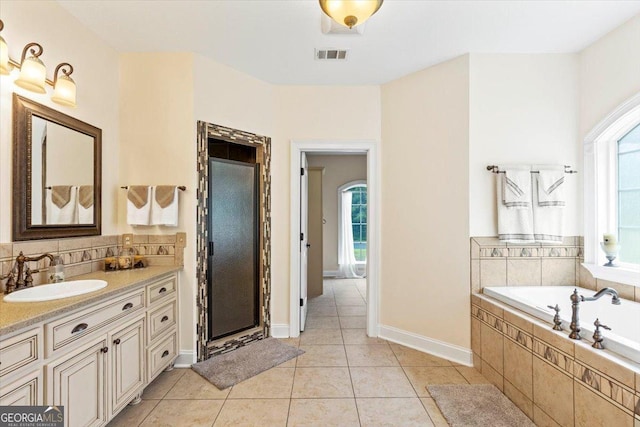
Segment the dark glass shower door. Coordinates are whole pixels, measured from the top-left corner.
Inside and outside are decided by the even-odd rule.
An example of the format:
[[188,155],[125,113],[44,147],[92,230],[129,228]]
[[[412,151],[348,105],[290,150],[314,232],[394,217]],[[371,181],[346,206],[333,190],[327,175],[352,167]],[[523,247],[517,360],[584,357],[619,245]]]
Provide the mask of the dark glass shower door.
[[258,165],[214,158],[209,158],[209,246],[208,269],[209,291],[209,339],[213,340],[246,329],[259,325],[258,309],[259,305],[257,257],[258,251],[258,198]]

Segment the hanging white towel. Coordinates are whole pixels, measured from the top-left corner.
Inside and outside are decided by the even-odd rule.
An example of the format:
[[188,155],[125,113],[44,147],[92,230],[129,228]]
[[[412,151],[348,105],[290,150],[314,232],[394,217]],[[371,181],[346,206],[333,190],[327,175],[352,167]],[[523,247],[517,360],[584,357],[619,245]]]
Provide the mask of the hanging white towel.
[[[534,165],[533,167],[540,172],[535,180],[536,186],[533,192],[534,202],[533,210],[534,224],[534,233],[536,241],[546,243],[562,243],[563,239],[563,217],[565,202],[562,190],[562,185],[564,181],[564,166],[554,166]],[[553,198],[558,200],[551,200]]]
[[130,225],[149,225],[150,221],[151,203],[151,186],[130,186],[127,195],[127,223]]
[[527,209],[531,208],[531,167],[522,165],[524,166],[513,166],[505,167],[504,174],[501,174],[504,181],[502,191],[503,203],[508,208],[523,209]]
[[[78,224],[77,209],[77,198],[78,188],[75,186],[55,186],[48,192],[46,204],[46,224]],[[69,188],[68,199],[65,195],[64,201],[54,200],[54,194],[58,188],[64,188]]]
[[[516,243],[534,243],[533,222],[533,215],[531,199],[531,185],[529,182],[528,192],[524,192],[519,198],[519,202],[521,205],[516,208],[506,206],[504,200],[503,196],[507,190],[504,188],[506,181],[501,173],[496,180],[497,209],[498,217],[498,236],[501,241]],[[526,172],[526,175],[531,181],[530,166],[518,168],[522,171]],[[517,187],[526,186],[521,179]],[[499,170],[505,170],[501,166]]]
[[153,192],[151,214],[151,225],[162,225],[175,227],[178,226],[179,206],[178,188],[175,186],[155,186]]
[[564,166],[539,166],[535,169],[538,170],[537,179],[538,206],[543,207],[547,207],[556,206],[561,207],[566,205],[566,201],[564,195],[564,185],[565,177]]

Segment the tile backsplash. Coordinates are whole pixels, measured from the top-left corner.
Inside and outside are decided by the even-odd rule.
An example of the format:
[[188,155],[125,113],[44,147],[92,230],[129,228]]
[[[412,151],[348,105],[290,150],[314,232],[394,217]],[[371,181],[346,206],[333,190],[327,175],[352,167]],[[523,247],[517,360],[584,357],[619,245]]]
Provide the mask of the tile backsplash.
[[[184,248],[186,244],[186,233],[177,233],[172,235],[134,235],[133,243],[130,249],[122,247],[122,236],[117,235],[32,241],[8,243],[0,243],[0,274],[4,275],[10,272],[14,265],[16,256],[21,252],[27,256],[35,256],[46,253],[62,257],[66,277],[69,278],[104,269],[104,257],[116,256],[121,254],[142,255],[148,260],[149,265],[184,265]],[[46,283],[47,270],[50,261],[46,258],[40,261],[28,263],[31,269],[40,271],[32,275],[35,285]],[[4,292],[4,279],[0,284],[0,290]]]
[[583,260],[583,238],[580,236],[564,237],[562,244],[535,244],[527,245],[506,243],[499,241],[497,237],[474,237],[470,238],[471,270],[471,293],[478,293],[486,286],[519,286],[532,285],[579,286],[594,290],[598,290],[604,287],[611,287],[617,290],[623,298],[640,301],[640,287],[615,283],[594,278],[581,264]]

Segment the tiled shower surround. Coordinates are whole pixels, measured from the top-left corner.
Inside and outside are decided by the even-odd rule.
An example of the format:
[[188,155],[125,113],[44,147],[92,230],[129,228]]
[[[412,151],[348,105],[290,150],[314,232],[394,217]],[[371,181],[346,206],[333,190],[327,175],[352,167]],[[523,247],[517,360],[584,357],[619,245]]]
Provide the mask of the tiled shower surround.
[[576,341],[569,339],[567,331],[552,331],[551,325],[482,295],[482,288],[487,286],[549,285],[572,286],[577,285],[594,290],[609,286],[615,288],[624,299],[640,301],[640,287],[594,279],[582,265],[582,237],[569,237],[560,245],[515,245],[502,243],[492,237],[476,237],[471,239],[471,320],[473,360],[475,367],[539,426],[599,426],[640,427],[640,365],[607,351],[594,350],[588,340]]
[[[142,255],[147,259],[149,265],[184,265],[184,248],[186,244],[186,233],[178,233],[171,235],[133,235],[133,243],[131,249],[122,249],[122,235],[41,240],[0,244],[0,274],[7,274],[13,268],[16,256],[22,251],[26,256],[35,256],[45,253],[62,256],[66,279],[104,269],[104,258],[121,254]],[[40,261],[29,263],[31,270],[42,270],[33,274],[34,285],[47,283],[47,269],[50,261],[46,258]],[[4,292],[4,280],[0,288]]]

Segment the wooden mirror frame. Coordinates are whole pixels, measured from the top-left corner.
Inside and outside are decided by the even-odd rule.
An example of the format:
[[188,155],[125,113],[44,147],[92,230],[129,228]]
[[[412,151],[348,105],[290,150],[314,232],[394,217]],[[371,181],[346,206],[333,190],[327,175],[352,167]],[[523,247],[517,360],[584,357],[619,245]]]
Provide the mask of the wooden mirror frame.
[[[102,131],[98,128],[55,110],[13,93],[13,216],[12,221],[13,241],[101,235],[101,143]],[[94,183],[94,224],[46,225],[31,225],[32,201],[31,189],[32,159],[32,119],[34,115],[56,124],[90,136],[94,141],[94,157],[93,161]]]

